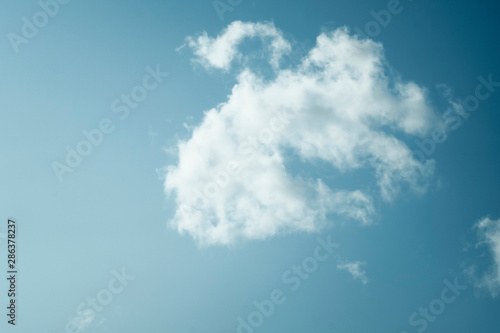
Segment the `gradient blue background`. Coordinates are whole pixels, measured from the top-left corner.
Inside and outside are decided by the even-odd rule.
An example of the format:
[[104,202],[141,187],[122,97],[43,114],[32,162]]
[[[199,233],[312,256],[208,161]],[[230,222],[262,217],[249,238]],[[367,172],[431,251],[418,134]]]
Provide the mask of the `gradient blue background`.
[[[380,207],[377,224],[363,228],[348,225],[332,228],[319,235],[295,235],[242,244],[230,249],[222,247],[199,249],[192,239],[165,226],[174,209],[173,201],[164,197],[162,180],[157,170],[176,161],[164,148],[189,135],[182,123],[197,124],[205,111],[225,99],[232,86],[232,77],[218,73],[208,73],[192,66],[190,50],[174,51],[189,36],[205,30],[212,37],[232,21],[271,21],[295,41],[298,51],[310,48],[321,31],[345,25],[362,27],[372,19],[370,10],[386,9],[387,1],[336,0],[332,1],[244,1],[220,21],[211,1],[124,1],[72,0],[16,55],[6,36],[8,32],[20,33],[22,16],[31,17],[39,8],[36,1],[3,1],[0,5],[0,151],[2,158],[0,177],[0,232],[5,234],[7,217],[12,216],[19,220],[19,325],[14,329],[7,326],[3,309],[0,313],[1,332],[63,332],[66,322],[75,315],[78,304],[107,286],[112,270],[124,269],[137,278],[100,314],[106,320],[101,327],[89,327],[85,332],[211,333],[236,332],[236,318],[253,311],[252,301],[267,298],[273,289],[289,290],[280,278],[283,272],[313,253],[317,236],[330,236],[342,246],[337,250],[341,259],[366,261],[369,284],[363,285],[336,267],[336,255],[326,262],[294,293],[287,292],[287,300],[256,332],[416,332],[408,323],[408,316],[440,295],[444,279],[465,281],[462,274],[463,250],[474,223],[483,216],[500,217],[500,161],[499,156],[500,90],[481,104],[479,109],[434,152],[437,168],[430,191],[420,198],[408,193],[392,204]],[[500,80],[498,35],[500,8],[498,1],[402,0],[404,10],[374,39],[383,43],[388,61],[404,77],[426,87],[437,96],[435,86],[441,82],[452,86],[458,98],[473,94],[479,74]],[[500,322],[498,300],[475,294],[472,285],[428,328],[426,332],[497,332]],[[59,182],[50,167],[53,160],[63,161],[67,144],[73,147],[83,138],[81,130],[95,128],[103,117],[112,119],[116,128],[77,169]],[[142,82],[146,67],[159,65],[170,76],[123,122],[109,110],[112,101]],[[6,305],[6,283],[1,283],[0,300]],[[4,266],[6,244],[2,243],[0,263]]]

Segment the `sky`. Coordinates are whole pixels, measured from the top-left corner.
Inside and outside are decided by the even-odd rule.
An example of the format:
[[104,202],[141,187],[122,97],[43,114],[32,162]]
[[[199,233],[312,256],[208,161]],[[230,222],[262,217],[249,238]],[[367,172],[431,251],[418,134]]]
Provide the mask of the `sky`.
[[[500,134],[500,84],[498,2],[408,0],[262,1],[258,0],[160,1],[43,0],[39,1],[5,1],[0,4],[0,102],[0,150],[3,161],[0,174],[0,257],[6,278],[0,283],[2,310],[1,332],[146,332],[150,333],[381,332],[498,332],[500,304]],[[15,297],[10,295],[8,259],[9,219],[15,221]],[[14,300],[15,320],[7,315]]]

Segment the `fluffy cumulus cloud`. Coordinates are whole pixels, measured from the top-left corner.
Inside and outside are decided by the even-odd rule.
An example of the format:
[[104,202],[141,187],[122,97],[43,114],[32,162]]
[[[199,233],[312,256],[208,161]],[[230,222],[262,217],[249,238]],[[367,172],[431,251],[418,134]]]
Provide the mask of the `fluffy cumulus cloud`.
[[345,270],[352,275],[352,277],[356,280],[360,280],[365,285],[368,281],[368,277],[367,279],[366,273],[362,267],[367,263],[356,261],[354,262],[343,263],[338,265],[337,264],[337,269],[344,270]]
[[478,242],[476,243],[476,247],[486,247],[489,253],[488,259],[490,258],[488,267],[485,271],[480,273],[478,267],[480,265],[472,265],[468,267],[468,272],[473,279],[476,287],[488,290],[492,297],[497,297],[500,293],[500,219],[495,220],[485,217],[476,223],[475,227],[478,237]]
[[[433,161],[422,162],[415,158],[403,140],[425,135],[435,123],[435,116],[423,88],[414,83],[402,79],[388,66],[380,43],[350,35],[345,27],[318,36],[314,47],[295,65],[286,64],[283,59],[291,50],[290,44],[273,24],[232,22],[220,35],[213,38],[204,34],[186,39],[195,56],[194,61],[209,69],[218,69],[235,75],[236,83],[227,99],[206,112],[200,124],[193,129],[191,137],[177,144],[178,162],[166,170],[165,191],[175,197],[177,209],[171,223],[180,233],[188,232],[200,245],[229,244],[239,239],[263,239],[280,233],[316,231],[334,220],[352,220],[362,224],[370,223],[375,213],[376,197],[390,203],[404,186],[420,194],[425,191],[426,179],[433,171]],[[325,179],[307,177],[293,169],[291,160],[312,165],[324,165],[341,174],[364,172],[372,177],[374,187],[346,188],[327,183]],[[263,52],[257,53],[265,63],[248,62],[245,44],[250,38],[261,42]],[[261,76],[259,67],[268,65],[273,75]]]

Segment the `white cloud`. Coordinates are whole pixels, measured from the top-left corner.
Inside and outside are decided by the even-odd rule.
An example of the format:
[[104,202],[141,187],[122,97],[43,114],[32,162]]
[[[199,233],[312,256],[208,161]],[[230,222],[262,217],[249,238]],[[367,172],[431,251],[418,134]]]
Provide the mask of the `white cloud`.
[[75,328],[75,332],[82,332],[94,322],[95,318],[95,312],[92,310],[88,309],[84,311],[83,311],[71,320],[71,326]]
[[[404,81],[393,74],[384,57],[382,45],[371,40],[358,39],[345,29],[319,35],[316,44],[295,68],[278,68],[280,56],[289,51],[290,45],[272,24],[234,22],[215,39],[205,33],[196,38],[188,38],[188,44],[196,56],[195,60],[208,68],[230,70],[232,62],[239,61],[243,67],[236,77],[237,81],[226,101],[207,111],[201,123],[193,129],[191,139],[178,142],[178,162],[166,169],[165,192],[175,196],[177,208],[171,223],[180,233],[187,232],[203,245],[232,243],[238,239],[263,239],[280,233],[316,231],[328,224],[331,218],[356,220],[362,224],[369,224],[375,213],[372,189],[365,186],[361,189],[334,188],[323,180],[307,178],[290,170],[290,157],[297,158],[306,163],[326,162],[334,172],[349,173],[365,171],[373,176],[383,200],[389,203],[405,185],[419,194],[425,191],[427,178],[433,171],[433,162],[420,163],[401,139],[425,135],[435,120],[434,112],[429,106],[425,90],[414,83]],[[243,58],[239,48],[247,36],[262,38],[271,65],[275,68],[274,77],[264,79]]]
[[366,273],[362,267],[363,266],[367,264],[365,262],[355,261],[356,262],[351,262],[337,265],[337,269],[343,270],[347,270],[353,277],[356,280],[360,280],[365,285],[368,281],[366,274]]
[[228,26],[216,39],[208,37],[206,32],[196,37],[187,37],[187,44],[193,49],[199,63],[206,67],[214,67],[219,69],[228,70],[232,61],[236,58],[241,58],[242,54],[237,49],[243,40],[247,38],[258,37],[268,45],[269,50],[272,54],[270,62],[274,67],[278,67],[280,58],[291,50],[290,44],[284,39],[282,35],[272,24],[256,23],[246,23],[239,21],[235,21]]
[[476,271],[476,266],[469,267],[468,271],[473,279],[477,288],[486,288],[490,293],[492,297],[497,297],[500,293],[500,219],[495,220],[485,217],[478,221],[475,226],[479,240],[476,245],[476,247],[487,247],[492,259],[492,264],[486,272],[482,274],[478,274]]

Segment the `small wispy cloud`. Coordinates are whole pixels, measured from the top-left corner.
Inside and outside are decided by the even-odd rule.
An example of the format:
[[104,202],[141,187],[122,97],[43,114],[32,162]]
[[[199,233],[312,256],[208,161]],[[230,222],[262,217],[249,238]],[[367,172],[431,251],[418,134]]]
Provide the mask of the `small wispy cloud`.
[[498,297],[500,294],[500,219],[494,220],[488,217],[484,217],[475,224],[473,229],[476,231],[477,237],[476,248],[486,248],[488,252],[490,260],[488,260],[489,264],[485,271],[480,273],[479,270],[479,264],[475,264],[467,266],[466,271],[477,289],[478,288],[487,290],[492,297]]
[[149,140],[150,138],[150,143],[153,145],[157,143],[157,139],[159,135],[159,133],[158,133],[151,128],[153,127],[149,127],[148,134]]
[[70,321],[71,325],[75,329],[75,333],[79,333],[85,331],[94,321],[96,317],[95,318],[95,313],[93,310],[87,309],[80,313]]
[[361,267],[366,265],[366,263],[365,262],[357,261],[353,261],[355,262],[342,263],[337,265],[337,269],[341,270],[345,270],[352,275],[352,277],[356,280],[360,280],[365,285],[368,281],[365,270]]

